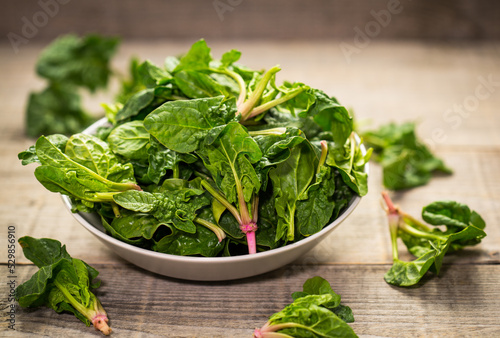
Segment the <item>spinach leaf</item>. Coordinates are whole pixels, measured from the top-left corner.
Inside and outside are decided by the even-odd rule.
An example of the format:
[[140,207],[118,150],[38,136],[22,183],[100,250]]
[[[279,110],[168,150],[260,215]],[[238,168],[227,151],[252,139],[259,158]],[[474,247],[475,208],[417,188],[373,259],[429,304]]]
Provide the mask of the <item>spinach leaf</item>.
[[288,241],[294,241],[296,229],[295,222],[295,218],[296,204],[298,200],[303,198],[308,187],[313,180],[318,164],[318,159],[310,144],[306,143],[302,143],[293,148],[289,158],[285,161],[280,163],[274,168],[270,170],[269,177],[273,184],[273,195],[275,199],[275,206],[278,218],[276,241],[284,238]]
[[92,280],[99,275],[97,271],[82,261],[71,257],[59,241],[45,238],[37,239],[26,236],[19,239],[20,244],[26,257],[38,266],[39,270],[27,281],[16,288],[16,299],[21,307],[36,307],[45,305],[52,308],[57,312],[69,311],[88,326],[91,324],[107,336],[112,332],[107,323],[108,319],[107,314],[98,300],[91,290],[98,287],[100,283],[91,284]]
[[210,204],[210,200],[204,195],[204,191],[199,189],[182,188],[169,190],[162,193],[150,193],[142,191],[128,191],[114,195],[113,198],[117,204],[126,209],[143,213],[151,213],[161,224],[173,224],[179,230],[190,233],[195,233],[196,227],[193,222],[196,217],[198,210]]
[[155,95],[154,88],[147,88],[136,93],[131,96],[126,102],[123,107],[116,115],[116,121],[123,121],[129,118],[137,116],[141,111],[147,107],[153,102]]
[[330,294],[332,297],[330,302],[321,305],[332,311],[341,319],[347,323],[354,322],[354,318],[351,309],[347,306],[341,304],[341,296],[334,292],[330,285],[328,281],[321,277],[317,276],[309,279],[304,283],[302,292],[296,292],[291,295],[294,300],[303,297],[310,295],[317,295]]
[[207,45],[205,41],[202,39],[193,44],[190,49],[185,55],[180,58],[179,63],[173,71],[174,74],[182,70],[200,70],[207,69],[212,58],[210,54],[210,49]]
[[238,195],[240,188],[245,202],[249,202],[253,195],[260,190],[260,183],[259,178],[252,164],[260,160],[262,153],[257,143],[249,135],[243,126],[236,122],[230,122],[222,131],[217,139],[209,144],[206,139],[198,151],[198,153],[204,162],[206,168],[210,171],[215,182],[230,203],[234,203],[238,201]]
[[[27,150],[23,151],[18,154],[18,159],[22,160],[22,165],[27,165],[33,163],[40,163],[40,162],[36,154],[36,149],[35,145],[31,145]],[[48,135],[46,138],[59,149],[64,152],[68,139],[65,135],[59,134],[55,134],[51,135]]]
[[125,123],[112,130],[107,139],[110,149],[115,153],[129,159],[138,160],[148,159],[148,148],[150,139],[150,135],[144,127],[142,121],[130,121],[132,122]]
[[69,85],[85,87],[92,91],[97,89],[106,87],[111,72],[109,64],[111,58],[115,53],[120,40],[116,38],[107,38],[96,35],[88,35],[82,38],[72,35],[65,35],[55,41],[42,52],[37,63],[37,73],[42,77],[48,79],[53,82],[63,83]]
[[357,337],[351,327],[340,317],[335,313],[343,314],[345,318],[355,320],[352,316],[352,311],[347,307],[340,305],[340,296],[333,291],[327,281],[320,277],[314,277],[306,281],[303,287],[304,292],[297,292],[292,295],[294,301],[283,309],[283,310],[272,315],[263,327],[254,331],[254,337],[260,338],[281,337]]
[[296,211],[295,218],[296,222],[295,226],[299,233],[304,236],[309,236],[321,230],[326,225],[331,218],[335,207],[335,203],[333,200],[333,196],[335,192],[335,183],[331,168],[324,166],[322,166],[319,173],[316,174],[316,182],[312,184],[308,187],[306,192],[307,198],[305,198],[296,202]]
[[235,113],[234,101],[226,101],[222,95],[218,97],[181,101],[166,102],[148,115],[144,121],[144,125],[148,132],[169,149],[182,153],[188,153],[197,150],[201,141],[211,133],[216,137],[216,133],[222,130],[216,127],[223,126],[234,119]]
[[154,137],[150,134],[150,139],[149,148],[147,149],[149,165],[148,166],[147,173],[152,182],[159,184],[160,180],[165,176],[168,170],[173,170],[173,178],[179,178],[180,174],[180,164],[183,163],[191,164],[199,160],[196,156],[190,153],[179,153],[164,146]]
[[66,148],[68,155],[63,152],[60,144],[54,144],[47,138],[43,136],[38,139],[35,145],[36,156],[42,165],[35,169],[35,176],[48,190],[65,194],[90,203],[86,206],[93,207],[93,202],[109,201],[108,193],[141,188],[135,184],[133,173],[130,166],[121,164],[111,152],[107,144],[95,137],[83,134],[76,134],[67,141]]
[[196,225],[196,229],[193,233],[189,233],[172,229],[172,234],[163,237],[153,246],[153,250],[159,252],[177,255],[199,255],[207,257],[214,257],[222,251],[224,247],[224,243],[220,241],[214,232],[200,225]]
[[224,87],[214,80],[209,75],[195,71],[184,70],[175,74],[175,82],[179,89],[186,97],[195,99],[198,98],[214,97],[219,96],[222,94],[228,94]]
[[308,111],[299,114],[300,117],[304,118],[308,117],[313,119],[315,123],[319,125],[323,131],[330,132],[336,147],[343,147],[353,131],[353,120],[344,106],[340,105],[335,98],[330,97],[320,90],[314,90],[313,93],[315,97],[315,101]]
[[[468,207],[462,204],[451,201],[435,202],[423,208],[424,219],[433,225],[444,225],[448,228],[444,232],[437,228],[433,229],[397,208],[385,191],[383,197],[386,203],[391,236],[394,264],[384,277],[387,283],[399,286],[409,286],[417,284],[424,275],[429,271],[439,274],[444,256],[449,252],[462,249],[466,246],[477,245],[486,235],[484,230],[485,224],[481,217],[476,212],[472,213]],[[402,238],[409,251],[418,257],[413,261],[407,262],[399,260],[397,241],[398,236]]]
[[375,160],[381,164],[383,168],[383,181],[386,188],[394,190],[407,189],[426,184],[432,177],[433,173],[440,172],[447,174],[453,173],[444,163],[441,159],[433,155],[426,145],[419,140],[415,132],[415,125],[412,123],[405,123],[401,125],[392,123],[382,126],[377,130],[369,131],[361,134],[366,143],[373,148],[376,155]]
[[[326,160],[327,164],[332,167],[337,168],[345,183],[355,192],[360,196],[366,195],[368,191],[367,173],[365,171],[365,165],[367,165],[372,153],[372,147],[363,155],[360,149],[356,144],[356,141],[352,133],[344,147],[344,151],[330,151]],[[336,145],[330,143],[329,148],[334,149]]]
[[44,134],[62,134],[69,135],[79,132],[96,120],[92,116],[83,110],[81,103],[81,99],[75,88],[70,85],[66,85],[57,83],[52,83],[42,91],[37,93],[31,93],[29,97],[26,112],[26,132],[29,137],[37,137]]

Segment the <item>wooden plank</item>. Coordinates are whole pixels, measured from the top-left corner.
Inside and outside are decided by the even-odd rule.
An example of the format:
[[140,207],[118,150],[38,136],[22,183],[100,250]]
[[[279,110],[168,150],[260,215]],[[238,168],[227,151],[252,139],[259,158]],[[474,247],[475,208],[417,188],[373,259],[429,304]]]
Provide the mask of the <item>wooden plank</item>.
[[[500,228],[494,225],[500,223],[500,173],[500,137],[496,129],[500,122],[500,114],[494,113],[500,104],[500,95],[493,94],[481,102],[474,114],[455,129],[443,122],[441,112],[475,92],[478,74],[500,74],[499,64],[495,63],[496,51],[494,45],[454,47],[413,44],[375,44],[365,50],[348,66],[334,43],[251,43],[244,45],[240,43],[218,42],[213,45],[213,54],[217,56],[232,47],[243,48],[243,63],[256,67],[282,62],[283,79],[298,79],[335,95],[348,106],[353,107],[359,119],[372,118],[375,125],[391,121],[422,120],[418,130],[424,138],[430,137],[433,126],[446,127],[447,141],[436,145],[435,150],[455,171],[454,175],[433,179],[429,185],[396,195],[396,201],[407,211],[418,217],[422,206],[439,199],[452,199],[468,204],[486,219],[488,235],[480,246],[470,250],[460,259],[469,262],[499,262]],[[28,93],[44,85],[33,73],[33,67],[39,47],[31,47],[29,53],[13,58],[9,49],[0,47],[0,69],[5,79],[0,86],[0,100],[4,107],[0,112],[0,179],[4,188],[0,192],[0,244],[4,243],[6,226],[10,224],[17,226],[17,236],[53,237],[67,244],[72,254],[91,263],[108,263],[120,260],[76,222],[63,206],[58,195],[46,191],[33,176],[34,165],[22,167],[17,159],[17,153],[35,142],[23,136],[23,112]],[[387,263],[391,261],[387,226],[378,201],[381,189],[381,169],[376,165],[371,166],[370,191],[350,218],[313,251],[304,257],[305,261],[337,263]],[[136,54],[160,64],[165,55],[176,54],[186,49],[189,43],[169,42],[161,45],[147,44],[125,44],[116,59],[115,68],[124,70],[130,56]],[[0,262],[6,262],[5,250],[0,252]],[[422,109],[422,98],[426,98],[425,105],[428,109]],[[19,262],[27,262],[20,253]],[[95,98],[90,103],[99,106]]]
[[[441,277],[428,277],[419,288],[397,288],[384,283],[383,276],[390,265],[292,265],[261,276],[236,281],[218,282],[188,282],[158,276],[129,265],[115,264],[95,265],[101,273],[99,277],[103,283],[97,293],[108,313],[115,334],[131,337],[142,337],[146,335],[177,337],[250,337],[253,329],[262,326],[270,315],[291,302],[291,293],[300,290],[305,279],[318,275],[330,281],[334,290],[342,296],[342,302],[352,308],[356,321],[352,326],[357,334],[394,337],[481,336],[499,336],[500,331],[498,299],[500,299],[500,265],[476,265],[462,264],[445,265]],[[17,329],[16,334],[58,335],[87,337],[99,335],[91,328],[87,328],[70,314],[59,315],[48,309],[27,310],[18,308],[16,313]],[[18,283],[25,280],[38,269],[31,265],[18,267]]]

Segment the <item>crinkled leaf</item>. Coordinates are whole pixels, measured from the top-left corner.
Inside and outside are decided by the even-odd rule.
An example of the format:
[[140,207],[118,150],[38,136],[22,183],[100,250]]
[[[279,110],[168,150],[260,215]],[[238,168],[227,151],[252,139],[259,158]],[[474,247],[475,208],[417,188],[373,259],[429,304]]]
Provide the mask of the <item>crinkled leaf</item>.
[[164,237],[155,244],[153,248],[155,251],[165,253],[184,256],[189,255],[199,255],[209,257],[215,257],[224,247],[224,242],[220,242],[214,232],[200,225],[196,225],[195,233],[189,233],[174,230],[172,234]]
[[39,75],[53,82],[63,83],[67,85],[83,86],[92,91],[97,89],[106,87],[111,74],[110,63],[111,58],[115,53],[119,44],[119,39],[103,37],[95,34],[91,34],[79,39],[76,35],[66,35],[54,41],[45,49],[41,53],[36,66]]

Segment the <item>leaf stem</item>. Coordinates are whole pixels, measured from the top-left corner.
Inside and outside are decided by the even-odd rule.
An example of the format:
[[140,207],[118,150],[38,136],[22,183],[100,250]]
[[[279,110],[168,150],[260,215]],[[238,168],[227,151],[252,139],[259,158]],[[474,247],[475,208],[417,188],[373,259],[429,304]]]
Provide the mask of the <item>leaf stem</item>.
[[400,223],[399,229],[413,236],[417,237],[431,240],[435,240],[446,241],[448,237],[423,231],[407,224],[403,222]]
[[228,209],[231,214],[235,217],[239,224],[242,224],[242,220],[240,215],[238,211],[232,204],[228,202],[224,196],[223,196],[212,187],[208,181],[202,179],[201,183],[204,188],[216,199]]
[[241,120],[243,121],[247,119],[250,112],[258,102],[262,95],[269,82],[274,75],[281,70],[279,66],[274,66],[265,73],[257,84],[255,89],[244,103],[242,103],[238,110],[237,114],[241,115]]
[[246,88],[246,84],[243,78],[237,73],[228,69],[218,69],[210,68],[210,71],[227,75],[234,79],[237,83],[239,87],[240,91],[236,104],[238,108],[242,105],[246,97],[247,93]]
[[276,99],[270,101],[266,103],[254,108],[249,112],[247,117],[245,119],[249,119],[258,115],[272,108],[293,98],[308,88],[306,87],[300,87]]
[[409,223],[419,229],[425,231],[430,232],[433,230],[432,229],[412,216],[400,210],[399,209],[399,213],[405,222]]
[[317,169],[316,174],[320,173],[320,170],[321,168],[324,164],[325,163],[328,151],[328,146],[327,142],[323,140],[323,141],[320,142],[321,146],[321,154],[318,165]]
[[193,220],[197,223],[203,226],[204,226],[215,233],[220,243],[226,236],[226,235],[222,229],[218,226],[206,220],[197,217]]
[[249,135],[253,137],[255,136],[272,135],[278,135],[276,136],[282,135],[286,133],[286,128],[284,127],[278,127],[276,128],[266,129],[262,130],[252,131],[248,131]]

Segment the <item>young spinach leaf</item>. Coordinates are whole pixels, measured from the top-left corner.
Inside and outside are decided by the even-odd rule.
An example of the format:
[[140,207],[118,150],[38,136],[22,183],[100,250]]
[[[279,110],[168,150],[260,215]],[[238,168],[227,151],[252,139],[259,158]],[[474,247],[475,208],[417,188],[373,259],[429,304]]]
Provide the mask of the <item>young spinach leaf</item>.
[[283,309],[283,310],[272,315],[267,323],[261,328],[254,331],[254,338],[289,337],[358,337],[344,319],[336,314],[340,314],[350,322],[354,321],[352,313],[348,307],[340,305],[340,296],[333,291],[327,281],[320,277],[316,276],[306,281],[303,287],[303,292],[297,292],[292,295],[294,301]]
[[363,138],[368,145],[373,148],[376,155],[375,160],[381,164],[383,168],[383,181],[386,188],[394,190],[407,189],[426,184],[432,177],[433,173],[440,172],[447,174],[453,173],[444,163],[441,159],[433,155],[426,145],[419,140],[415,132],[415,125],[412,123],[406,123],[399,125],[391,123],[382,126],[377,130],[369,131],[362,134]]
[[[423,208],[422,215],[424,219],[434,226],[446,226],[447,230],[443,232],[438,228],[432,229],[396,207],[385,191],[383,197],[386,203],[391,237],[394,264],[384,277],[387,283],[399,286],[409,286],[417,284],[427,271],[439,274],[444,256],[449,252],[455,251],[465,247],[478,244],[486,235],[484,230],[485,224],[481,217],[475,212],[471,212],[467,206],[453,201],[434,202]],[[397,241],[398,236],[402,238],[409,251],[418,257],[413,261],[405,262],[399,259]]]
[[26,257],[35,263],[40,269],[27,281],[16,288],[16,299],[21,307],[37,307],[45,305],[52,308],[59,313],[65,311],[72,313],[88,326],[91,324],[105,335],[109,335],[111,331],[108,325],[108,318],[106,313],[96,296],[90,290],[99,287],[99,283],[91,284],[92,280],[99,275],[97,271],[82,261],[71,257],[59,241],[45,238],[37,239],[26,236],[19,239],[20,244]]

